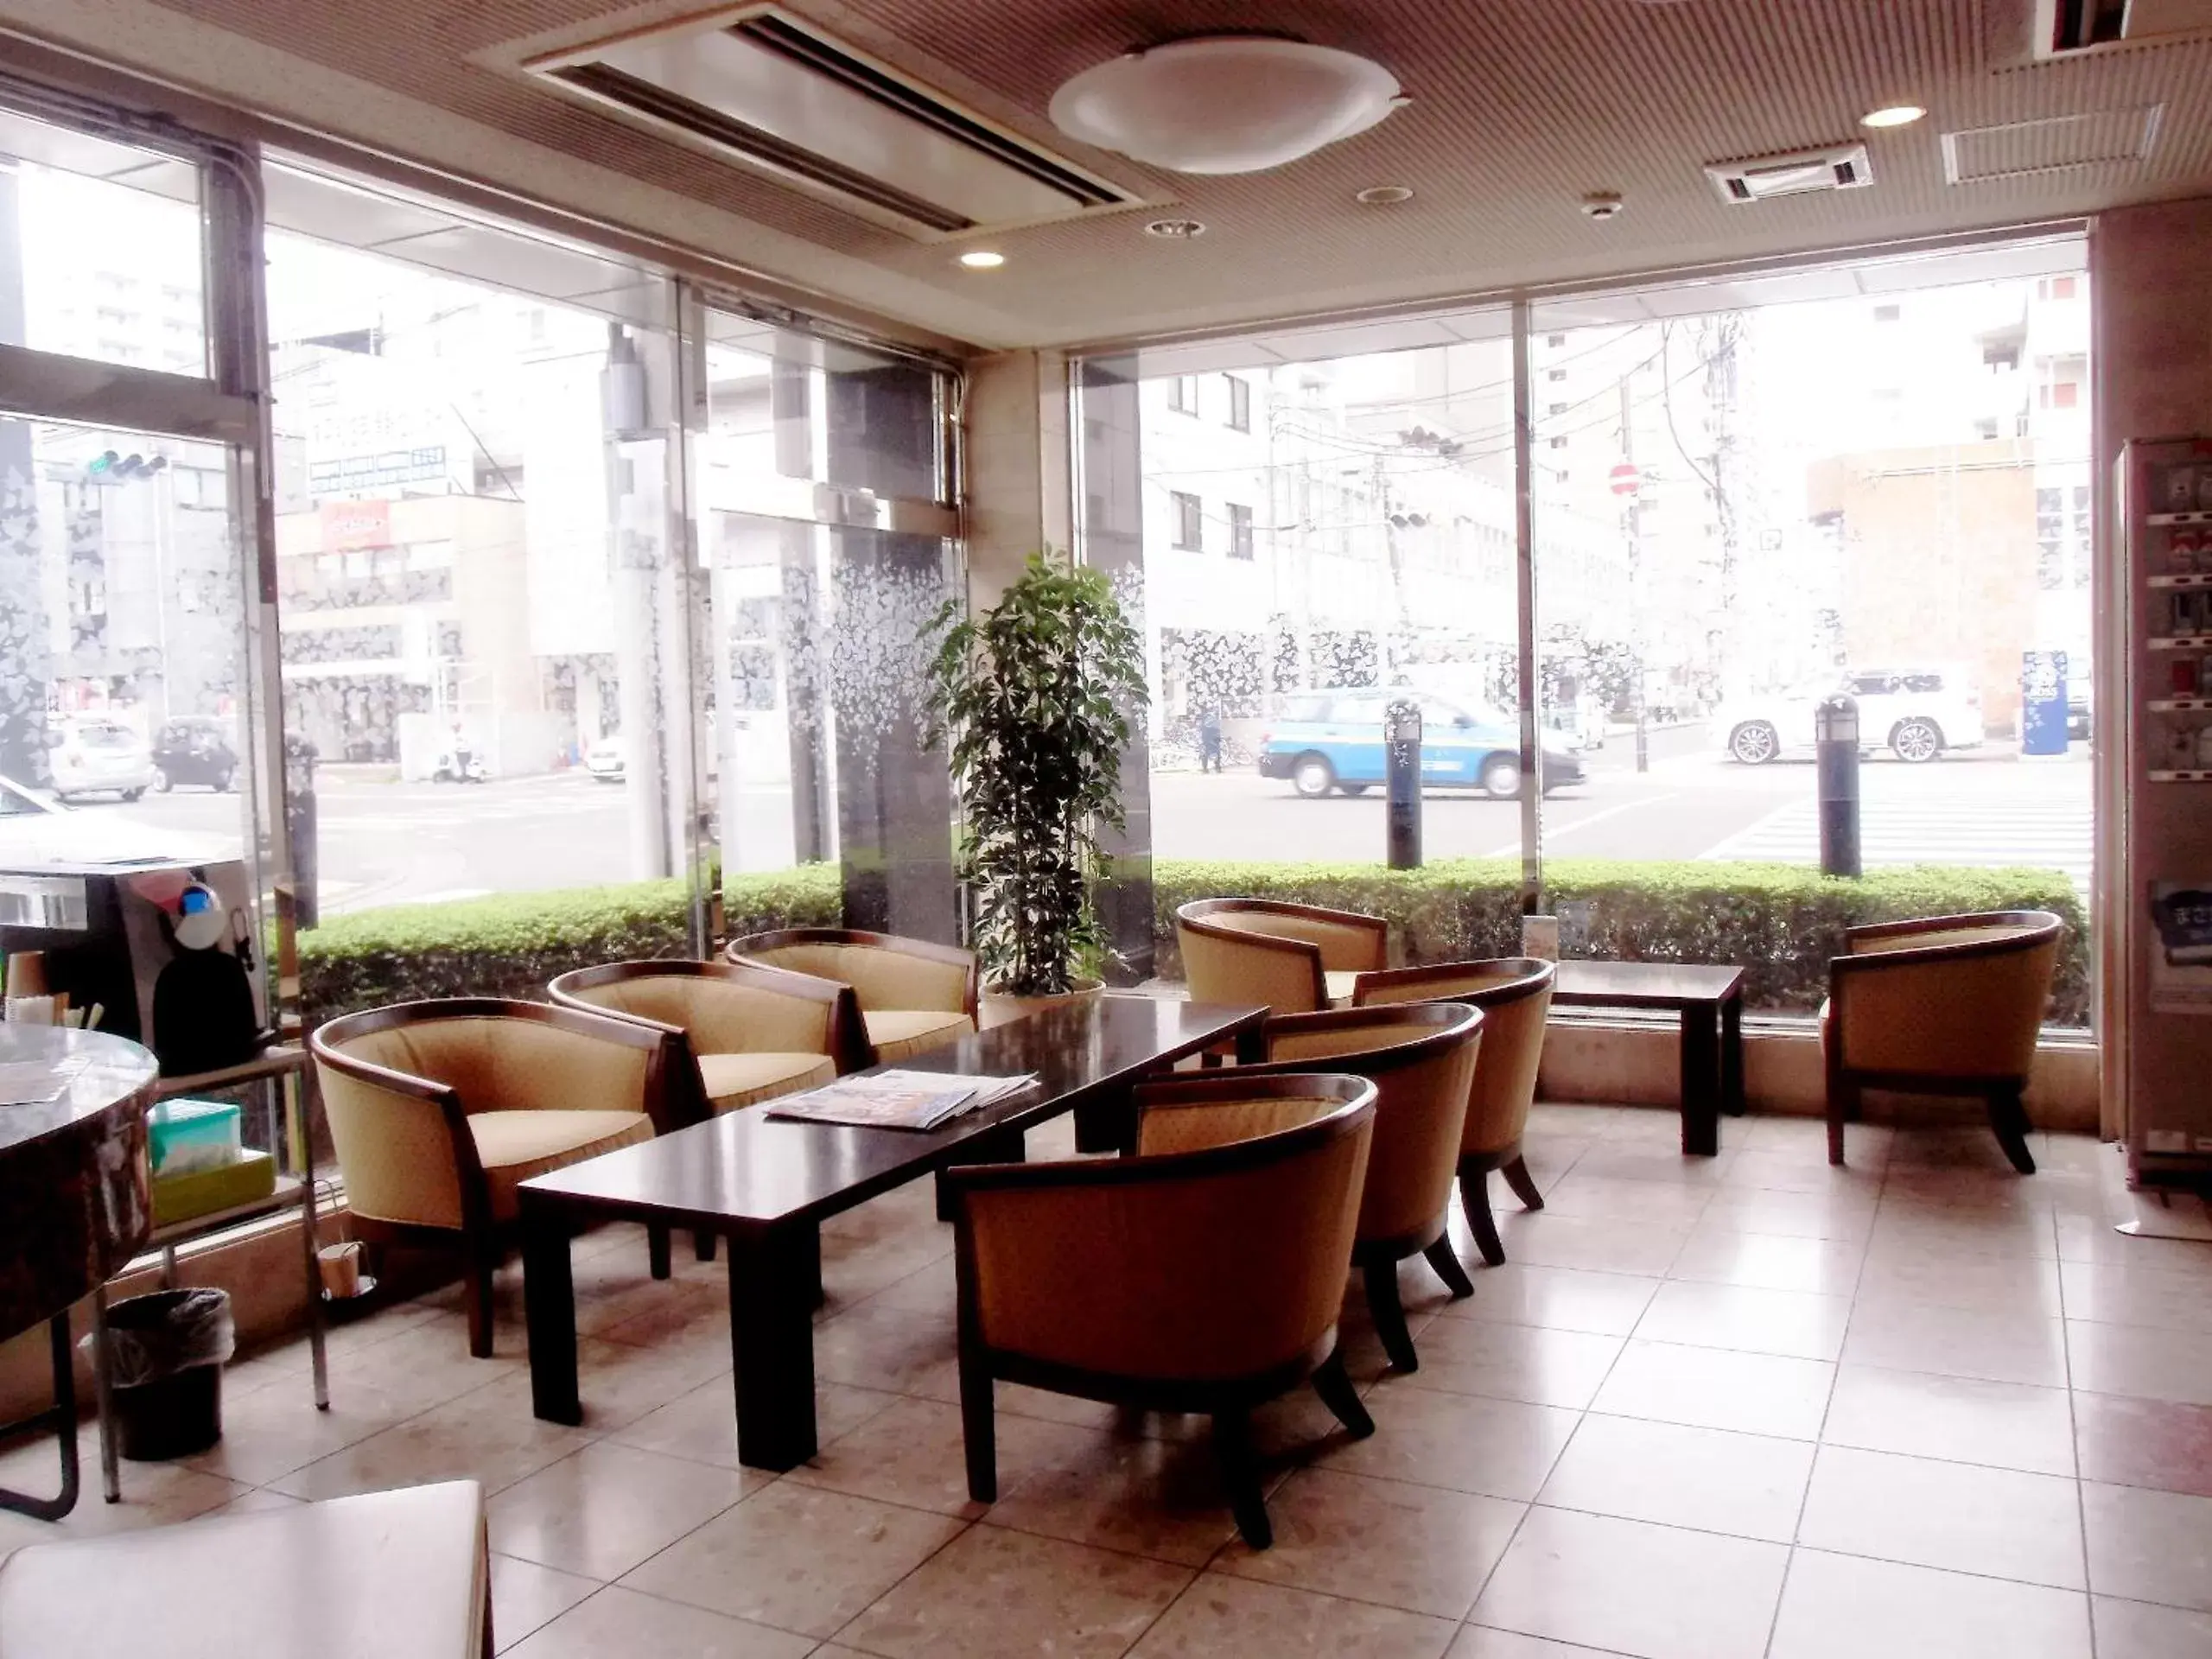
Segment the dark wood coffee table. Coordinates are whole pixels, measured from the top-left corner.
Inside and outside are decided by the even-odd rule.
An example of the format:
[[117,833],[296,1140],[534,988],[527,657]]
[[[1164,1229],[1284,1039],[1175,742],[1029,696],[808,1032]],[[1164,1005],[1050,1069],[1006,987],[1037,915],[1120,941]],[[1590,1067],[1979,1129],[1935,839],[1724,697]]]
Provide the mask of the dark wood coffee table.
[[811,1319],[819,1285],[819,1223],[886,1191],[954,1163],[1019,1160],[1026,1128],[1074,1109],[1116,1111],[1135,1082],[1198,1052],[1234,1044],[1241,1058],[1257,1058],[1265,1010],[1109,995],[1086,1004],[1058,1007],[899,1062],[901,1069],[997,1074],[1038,1072],[1038,1085],[926,1135],[775,1120],[760,1109],[741,1110],[524,1182],[519,1189],[533,1404],[537,1417],[572,1425],[582,1421],[569,1236],[579,1222],[620,1219],[713,1232],[727,1238],[740,1459],[749,1466],[783,1471],[806,1460],[817,1452]]
[[1741,1020],[1744,969],[1739,966],[1575,960],[1560,962],[1552,999],[1554,1005],[1611,1007],[1673,1011],[1680,1014],[1681,1147],[1684,1154],[1718,1155],[1719,1111],[1739,1115],[1745,1109]]

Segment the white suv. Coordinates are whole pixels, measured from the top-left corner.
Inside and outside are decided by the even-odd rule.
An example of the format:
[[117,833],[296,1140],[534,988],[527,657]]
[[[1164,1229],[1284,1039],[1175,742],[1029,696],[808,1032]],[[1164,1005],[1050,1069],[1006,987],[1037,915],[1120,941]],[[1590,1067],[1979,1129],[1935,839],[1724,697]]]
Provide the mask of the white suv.
[[[1980,696],[1970,670],[1963,664],[1948,664],[1897,670],[1853,671],[1840,687],[1858,702],[1862,753],[1887,747],[1904,761],[1917,764],[1935,760],[1947,750],[1981,746],[1985,740]],[[1727,753],[1746,765],[1761,765],[1788,753],[1809,751],[1815,743],[1814,711],[1827,693],[1803,692],[1754,698],[1724,704],[1713,722],[1713,735]]]

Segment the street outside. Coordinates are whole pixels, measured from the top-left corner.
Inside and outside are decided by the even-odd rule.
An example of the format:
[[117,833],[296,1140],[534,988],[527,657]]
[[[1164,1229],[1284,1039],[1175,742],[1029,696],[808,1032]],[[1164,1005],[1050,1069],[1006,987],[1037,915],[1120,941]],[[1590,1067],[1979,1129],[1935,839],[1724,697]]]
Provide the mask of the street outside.
[[[326,766],[318,776],[321,893],[323,913],[624,880],[629,876],[625,794],[576,771],[467,785],[401,783],[383,772]],[[1814,767],[1804,760],[1748,767],[1721,758],[1696,724],[1653,730],[1647,772],[1635,772],[1633,735],[1618,730],[1586,758],[1589,779],[1543,803],[1544,845],[1549,856],[1664,860],[1740,859],[1812,863],[1819,855]],[[2090,772],[2085,747],[2061,759],[2021,760],[2009,742],[1913,767],[1885,757],[1862,766],[1864,858],[1868,868],[1921,862],[2059,868],[2086,897],[2091,859]],[[1309,801],[1246,766],[1219,774],[1160,771],[1152,779],[1154,850],[1160,858],[1373,861],[1383,856],[1385,810],[1381,791]],[[1429,858],[1518,856],[1519,804],[1470,793],[1433,792],[1424,801],[1424,845]],[[238,797],[181,790],[127,806],[86,801],[78,811],[119,814],[211,841],[236,836]]]

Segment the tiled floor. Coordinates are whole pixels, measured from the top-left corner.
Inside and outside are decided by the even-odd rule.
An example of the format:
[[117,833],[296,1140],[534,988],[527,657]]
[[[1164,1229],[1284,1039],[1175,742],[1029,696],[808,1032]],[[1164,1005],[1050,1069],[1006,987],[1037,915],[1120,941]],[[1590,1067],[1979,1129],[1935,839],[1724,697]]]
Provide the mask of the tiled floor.
[[[1476,1296],[1455,1305],[1419,1262],[1403,1271],[1422,1367],[1388,1377],[1354,1290],[1344,1328],[1380,1432],[1355,1445],[1305,1393],[1268,1413],[1276,1548],[1255,1554],[1233,1540],[1201,1426],[1002,1388],[998,1504],[967,1502],[956,1399],[949,1239],[922,1185],[877,1201],[826,1230],[827,1306],[817,1335],[823,1446],[814,1464],[775,1479],[736,1464],[721,1269],[683,1260],[673,1282],[652,1284],[638,1234],[609,1230],[578,1244],[586,1427],[563,1430],[531,1417],[515,1268],[504,1274],[499,1357],[471,1361],[450,1293],[347,1328],[334,1339],[334,1411],[313,1412],[296,1346],[232,1368],[223,1445],[186,1466],[126,1465],[124,1505],[88,1498],[64,1530],[90,1532],[436,1478],[473,1476],[489,1489],[498,1637],[517,1659],[728,1659],[1353,1654],[1381,1659],[2204,1659],[2212,1654],[2212,1244],[2126,1239],[2108,1229],[2107,1151],[2084,1141],[2039,1140],[2043,1174],[2015,1178],[1983,1132],[1853,1130],[1850,1169],[1828,1170],[1818,1123],[1762,1118],[1726,1124],[1719,1160],[1681,1160],[1670,1114],[1546,1107],[1529,1144],[1550,1207],[1503,1220],[1511,1265],[1475,1272]],[[36,1451],[0,1459],[0,1481],[50,1480]],[[2,1518],[0,1548],[52,1533]]]

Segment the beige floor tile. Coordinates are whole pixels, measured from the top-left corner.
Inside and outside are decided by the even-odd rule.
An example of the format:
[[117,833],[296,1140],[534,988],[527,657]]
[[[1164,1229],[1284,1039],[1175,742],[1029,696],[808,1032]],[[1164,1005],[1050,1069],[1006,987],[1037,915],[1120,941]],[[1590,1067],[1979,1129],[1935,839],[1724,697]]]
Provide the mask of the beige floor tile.
[[2084,1481],[2082,1486],[2090,1585],[2098,1594],[2212,1611],[2212,1497]]
[[1563,1642],[1643,1656],[1643,1659],[1758,1659],[1764,1650],[1789,1551],[1782,1546],[1541,1507],[1532,1510],[1473,1609],[1471,1622]]
[[[249,1487],[179,1464],[123,1462],[120,1475],[122,1501],[112,1505],[103,1501],[97,1439],[88,1423],[79,1436],[79,1500],[69,1516],[52,1523],[11,1513],[0,1513],[0,1559],[27,1544],[102,1536],[191,1519],[211,1512],[247,1495]],[[42,1497],[58,1492],[60,1478],[59,1454],[50,1439],[15,1448],[0,1465],[0,1483]]]
[[562,1615],[510,1650],[516,1659],[802,1659],[815,1649],[812,1638],[752,1624],[610,1586]]
[[1498,1499],[1317,1469],[1298,1473],[1268,1499],[1275,1544],[1261,1553],[1234,1541],[1216,1560],[1212,1571],[1456,1619],[1463,1615],[1511,1536],[1526,1507]]
[[1447,1303],[1440,1311],[1440,1317],[1524,1325],[1605,1335],[1627,1336],[1657,1288],[1658,1281],[1649,1276],[1543,1267],[1510,1261],[1495,1268],[1469,1268],[1476,1289],[1473,1297]]
[[1836,1367],[1825,1362],[1634,1340],[1627,1344],[1592,1402],[1593,1409],[1612,1414],[1803,1440],[1817,1438]]
[[[1112,1404],[1001,1381],[995,1384],[995,1408],[998,1413],[1082,1427],[1106,1427],[1115,1423],[1122,1413]],[[957,1358],[949,1357],[913,1376],[907,1391],[910,1395],[957,1405],[960,1397]]]
[[2069,1320],[2066,1325],[2066,1342],[2074,1386],[2081,1390],[2212,1406],[2212,1335],[2137,1326]]
[[1187,1440],[1171,1440],[1136,1436],[1098,1436],[1082,1457],[1039,1469],[1016,1485],[1001,1482],[1001,1501],[989,1511],[990,1523],[1070,1541],[1120,1550],[1195,1568],[1205,1565],[1235,1531],[1208,1432]]
[[[727,1332],[728,1304],[726,1287],[699,1279],[677,1278],[661,1281],[645,1278],[625,1282],[591,1300],[578,1298],[575,1325],[580,1335],[602,1337],[643,1345],[717,1322]],[[672,1245],[679,1255],[689,1251],[690,1241],[679,1236]]]
[[1824,1132],[1789,1148],[1745,1146],[1728,1169],[1722,1185],[1728,1189],[1821,1194],[1863,1195],[1871,1199],[1878,1194],[1883,1180],[1880,1167],[1868,1169],[1863,1159],[1855,1156],[1853,1164],[1839,1168],[1827,1163]]
[[2088,1659],[2091,1652],[2087,1598],[2079,1592],[1799,1548],[1793,1556],[1768,1659]]
[[[265,1484],[392,1427],[418,1409],[349,1378],[333,1375],[330,1409],[318,1411],[305,1381],[287,1376],[279,1382],[234,1398],[226,1376],[223,1403],[224,1436],[215,1446],[184,1461],[200,1471],[255,1484]],[[499,1374],[486,1376],[486,1386]]]
[[1643,1181],[1695,1188],[1711,1188],[1725,1184],[1740,1155],[1734,1147],[1724,1147],[1719,1155],[1712,1157],[1684,1155],[1677,1144],[1604,1140],[1586,1149],[1569,1172],[1572,1178]]
[[1864,1254],[1863,1242],[1801,1237],[1737,1230],[1706,1224],[1693,1231],[1668,1271],[1669,1279],[1821,1294],[1850,1296],[1858,1281]]
[[[790,1472],[791,1481],[949,1515],[976,1517],[988,1506],[969,1500],[961,1409],[929,1400],[902,1398],[848,1433],[822,1445],[815,1459]],[[1008,1491],[1040,1469],[1073,1459],[1100,1443],[1102,1433],[1007,1414],[995,1421],[996,1463],[1000,1492]]]
[[1368,1398],[1377,1431],[1364,1440],[1345,1440],[1332,1447],[1321,1460],[1325,1467],[1524,1502],[1533,1498],[1575,1430],[1579,1414],[1572,1409],[1437,1391],[1420,1385],[1418,1376],[1378,1389]]
[[2099,1596],[2092,1599],[2092,1609],[2098,1659],[2202,1659],[2212,1651],[2212,1615]]
[[1439,1390],[1573,1408],[1586,1408],[1623,1346],[1620,1338],[1525,1325],[1438,1319],[1416,1335],[1421,1387]]
[[2212,1242],[2137,1236],[2116,1232],[2113,1219],[2062,1213],[2056,1218],[2060,1259],[2191,1274],[2202,1280],[2212,1281]]
[[1600,1650],[1473,1624],[1465,1625],[1446,1655],[1446,1659],[1608,1659]]
[[1827,1444],[2062,1476],[2075,1474],[2074,1426],[2066,1390],[1847,1364],[1840,1368],[1821,1438]]
[[2190,1274],[2088,1263],[2061,1263],[2066,1317],[2069,1319],[2212,1335],[2212,1291],[2202,1277]]
[[1809,1548],[2069,1589],[2085,1589],[2078,1491],[2071,1478],[1825,1445],[1819,1452],[1798,1533],[1799,1543]]
[[[734,1398],[731,1382],[726,1376],[709,1382],[607,1436],[620,1444],[734,1469],[739,1467]],[[905,1396],[819,1382],[816,1388],[817,1442],[824,1446]]]
[[1818,1360],[1835,1360],[1840,1351],[1851,1306],[1849,1298],[1738,1286],[1670,1281],[1659,1289],[1635,1332],[1642,1339]]
[[741,1473],[601,1442],[588,1447],[510,1487],[489,1501],[487,1512],[492,1547],[500,1552],[601,1580],[613,1580],[738,1501],[761,1478],[755,1471]]
[[589,1444],[587,1432],[540,1421],[502,1389],[486,1388],[425,1412],[269,1483],[279,1491],[313,1501],[425,1482],[467,1478],[480,1482],[488,1497]]
[[849,1644],[891,1659],[981,1659],[1046,1652],[1071,1659],[1110,1659],[1125,1652],[1192,1580],[1192,1571],[1162,1562],[982,1524],[969,1530],[882,1598],[840,1636]]
[[1230,1656],[1359,1656],[1361,1659],[1438,1659],[1454,1637],[1451,1621],[1210,1573],[1192,1584],[1130,1652],[1130,1659],[1230,1659]]
[[1557,1215],[1548,1208],[1542,1211],[1516,1212],[1508,1209],[1498,1217],[1498,1227],[1508,1260],[1528,1264],[1656,1276],[1663,1274],[1681,1248],[1689,1226],[1652,1223],[1628,1228],[1599,1218]]
[[1899,1301],[1855,1304],[1842,1355],[1846,1363],[2002,1382],[2063,1388],[2068,1380],[2065,1333],[2062,1321],[2025,1311],[1993,1312]]
[[1885,1303],[1914,1304],[2049,1318],[2062,1313],[2057,1262],[2040,1258],[1966,1255],[1948,1252],[1925,1252],[1887,1243],[1869,1250],[1856,1294],[1859,1306]]
[[933,1371],[942,1374],[957,1357],[957,1342],[952,1313],[931,1314],[870,1301],[820,1324],[814,1333],[817,1380],[900,1393],[918,1392]]
[[1866,1238],[1872,1230],[1877,1206],[1870,1194],[1859,1190],[1838,1190],[1808,1193],[1729,1187],[1717,1192],[1700,1219],[1700,1228],[1851,1242]]
[[945,1517],[779,1481],[707,1522],[627,1575],[626,1586],[758,1623],[824,1637],[834,1633],[963,1530],[966,1523]]
[[1893,1207],[1885,1201],[1870,1234],[1870,1255],[1920,1252],[1936,1256],[1981,1255],[2031,1259],[2056,1259],[2056,1248],[2052,1217],[2048,1211],[1986,1211],[1917,1205],[1908,1208]]
[[[603,1435],[617,1432],[717,1379],[735,1409],[730,1381],[731,1355],[726,1338],[671,1340],[643,1346],[587,1337],[578,1344],[578,1388],[586,1432]],[[507,1408],[524,1415],[531,1414],[530,1379],[526,1370],[500,1379],[486,1394],[507,1402]]]
[[499,1650],[505,1651],[603,1587],[598,1581],[495,1553],[490,1558],[493,1633]]
[[1815,1448],[1808,1442],[1592,1414],[1586,1415],[1537,1499],[1541,1505],[1788,1543],[1794,1535]]
[[1544,1216],[1558,1218],[1591,1220],[1622,1228],[1653,1224],[1686,1229],[1694,1224],[1712,1201],[1711,1187],[1702,1184],[1618,1178],[1589,1172],[1590,1160],[1585,1158],[1548,1194]]
[[872,1305],[942,1316],[955,1313],[957,1292],[955,1266],[953,1257],[948,1253],[932,1260],[885,1288],[869,1300]]

